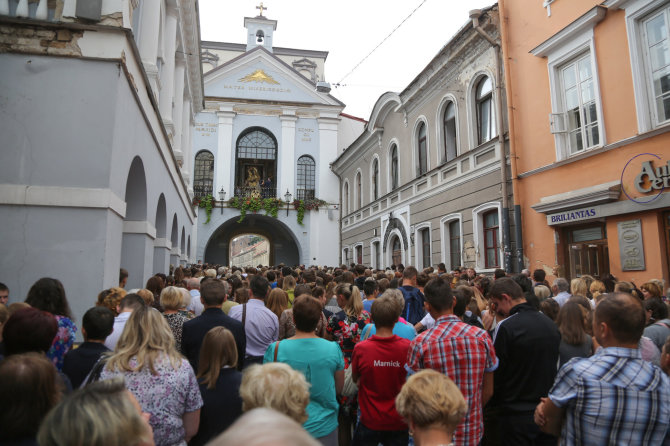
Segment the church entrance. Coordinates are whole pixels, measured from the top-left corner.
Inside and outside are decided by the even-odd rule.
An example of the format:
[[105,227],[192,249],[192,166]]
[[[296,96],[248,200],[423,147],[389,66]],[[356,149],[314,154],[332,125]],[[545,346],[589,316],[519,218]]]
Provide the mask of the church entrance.
[[[248,214],[241,223],[237,222],[238,216],[233,217],[217,228],[209,239],[205,248],[204,261],[213,264],[242,266],[275,265],[282,263],[288,266],[294,266],[300,264],[300,251],[298,243],[290,229],[283,223],[279,219],[262,215]],[[249,255],[248,251],[257,244],[253,251],[257,256]],[[261,253],[264,242],[265,254]],[[250,259],[251,263],[241,263],[246,261]]]

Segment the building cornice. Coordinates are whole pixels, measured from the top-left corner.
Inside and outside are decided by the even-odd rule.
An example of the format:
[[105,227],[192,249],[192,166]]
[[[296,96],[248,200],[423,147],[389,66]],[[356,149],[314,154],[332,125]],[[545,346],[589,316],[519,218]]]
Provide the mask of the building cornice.
[[570,40],[575,36],[589,29],[591,29],[598,23],[603,20],[607,12],[607,8],[598,5],[593,8],[552,36],[530,51],[531,54],[538,57],[545,57]]
[[618,200],[621,193],[621,186],[620,181],[613,181],[601,184],[541,198],[540,202],[530,206],[536,211],[547,214],[561,211],[565,211],[586,206],[593,206]]

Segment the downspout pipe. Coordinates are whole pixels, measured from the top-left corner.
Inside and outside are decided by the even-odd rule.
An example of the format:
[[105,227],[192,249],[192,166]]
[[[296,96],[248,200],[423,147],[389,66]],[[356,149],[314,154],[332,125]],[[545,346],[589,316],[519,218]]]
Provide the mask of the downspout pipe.
[[517,272],[512,270],[510,239],[509,208],[508,180],[507,171],[507,159],[505,147],[505,140],[503,120],[501,58],[501,48],[500,43],[488,34],[479,24],[479,19],[483,13],[482,10],[477,9],[469,11],[469,17],[471,18],[473,29],[492,45],[495,51],[495,68],[496,110],[496,121],[500,159],[501,188],[502,198],[502,222],[503,231],[502,236],[504,260],[504,268],[506,272]]

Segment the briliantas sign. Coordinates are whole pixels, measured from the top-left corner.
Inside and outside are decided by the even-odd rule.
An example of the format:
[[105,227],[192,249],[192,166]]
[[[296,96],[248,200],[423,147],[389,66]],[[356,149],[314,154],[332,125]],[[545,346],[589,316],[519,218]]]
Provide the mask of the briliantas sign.
[[670,187],[670,159],[667,164],[656,167],[655,168],[652,161],[642,161],[640,173],[635,177],[635,186],[638,191],[642,193],[648,193],[654,190],[658,191]]
[[549,225],[554,225],[574,222],[577,221],[586,220],[599,217],[600,216],[599,207],[595,206],[590,208],[586,208],[567,211],[555,214],[547,215],[547,221]]

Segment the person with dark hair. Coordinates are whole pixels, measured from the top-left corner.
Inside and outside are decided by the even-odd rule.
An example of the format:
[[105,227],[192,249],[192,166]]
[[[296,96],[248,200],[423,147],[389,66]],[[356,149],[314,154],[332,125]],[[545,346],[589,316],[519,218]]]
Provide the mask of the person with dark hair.
[[5,347],[5,352],[7,356],[29,352],[33,352],[46,353],[50,348],[58,330],[58,323],[53,314],[31,307],[18,310],[11,315],[3,327],[3,340]]
[[494,280],[495,280],[506,277],[506,273],[504,269],[497,268],[494,272]]
[[548,317],[553,321],[555,321],[560,311],[560,307],[558,303],[552,298],[548,298],[541,301],[540,306],[540,311]]
[[368,339],[360,342],[355,345],[351,360],[352,378],[358,385],[358,399],[360,410],[360,420],[355,429],[353,444],[363,446],[375,446],[381,443],[385,446],[407,446],[408,438],[407,426],[395,408],[395,400],[405,381],[406,373],[404,366],[409,347],[410,341],[394,334],[393,329],[398,320],[399,307],[392,296],[383,296],[373,301],[370,314],[375,322],[376,333]]
[[487,409],[487,421],[491,421],[486,433],[486,438],[501,439],[503,445],[555,445],[557,440],[539,429],[533,421],[533,410],[551,387],[556,373],[556,366],[559,356],[560,333],[553,321],[535,309],[527,302],[522,288],[512,278],[498,278],[491,286],[490,295],[492,302],[496,304],[497,310],[505,319],[497,325],[494,335],[494,344],[500,363],[494,375],[494,393]]
[[7,305],[8,305],[9,295],[9,289],[5,284],[0,282],[0,304]]
[[270,291],[270,286],[268,280],[264,277],[260,275],[254,275],[249,282],[250,298],[248,302],[231,308],[229,312],[230,317],[242,322],[246,337],[245,367],[252,364],[259,364],[263,362],[263,357],[269,345],[278,340],[279,330],[279,324],[278,317],[269,309],[265,305],[265,301]]
[[365,296],[363,303],[364,310],[370,312],[372,304],[379,294],[379,287],[377,282],[374,278],[370,277],[364,280],[363,285],[362,291]]
[[121,288],[125,288],[129,275],[128,271],[124,268],[120,268],[119,281],[119,287]]
[[457,385],[466,399],[468,407],[468,411],[463,421],[455,431],[455,445],[478,445],[483,435],[483,423],[482,408],[490,398],[493,392],[493,372],[499,365],[491,338],[487,332],[479,328],[466,324],[453,314],[455,302],[450,283],[439,277],[428,282],[424,289],[427,310],[435,320],[434,327],[420,334],[411,342],[406,364],[414,371],[422,369],[434,369],[449,376]]
[[266,277],[272,289],[276,288],[278,285],[275,272],[270,270],[266,272]]
[[438,266],[438,272],[437,270],[438,275],[439,275],[443,274],[447,272],[446,269],[446,265],[443,263],[439,263]]
[[182,335],[181,351],[189,361],[194,370],[199,373],[198,365],[202,343],[206,335],[212,328],[220,326],[226,328],[231,331],[235,340],[238,355],[237,360],[237,367],[240,371],[243,366],[246,343],[246,337],[243,326],[240,322],[225,314],[221,309],[222,304],[226,298],[230,289],[228,283],[214,279],[204,282],[200,289],[200,299],[204,309],[201,315],[183,324]]
[[314,332],[322,314],[321,302],[309,295],[298,295],[292,308],[296,329],[295,336],[270,344],[264,355],[263,363],[280,362],[290,365],[294,369],[303,373],[310,384],[310,396],[307,408],[308,419],[303,426],[313,437],[325,444],[337,444],[339,406],[336,395],[342,392],[344,380],[344,360],[342,352],[337,344],[318,337]]
[[657,298],[651,298],[644,301],[643,304],[647,313],[654,321],[644,329],[643,336],[649,338],[661,351],[666,340],[670,334],[670,318],[668,318],[668,309],[666,304],[661,300]]
[[59,280],[50,278],[42,278],[35,282],[31,287],[26,298],[25,302],[33,307],[50,313],[56,318],[58,325],[58,331],[56,335],[53,339],[52,345],[47,352],[47,357],[50,358],[59,371],[61,371],[65,354],[72,348],[77,330],[77,328],[73,320],[63,285]]
[[402,315],[406,321],[413,325],[417,324],[425,316],[426,312],[424,308],[424,295],[417,286],[417,282],[418,270],[413,266],[408,266],[407,268],[403,268],[402,279],[402,284],[399,288],[405,299],[405,307]]
[[532,274],[532,276],[534,283],[533,285],[541,284],[545,284],[546,276],[546,272],[542,269],[535,269]]
[[543,431],[561,436],[562,444],[571,445],[583,444],[594,445],[614,444],[641,445],[659,445],[663,443],[670,420],[670,381],[661,369],[652,365],[641,358],[638,345],[644,329],[645,319],[644,309],[640,301],[625,293],[613,293],[605,296],[596,307],[593,322],[594,337],[601,347],[591,358],[573,359],[561,368],[547,398],[543,398],[535,410],[535,421]]
[[591,336],[586,332],[584,327],[585,321],[585,312],[579,304],[569,299],[564,306],[560,308],[556,321],[561,337],[559,348],[559,368],[563,366],[566,362],[575,357],[585,358],[590,356],[593,352],[593,344]]
[[106,340],[104,341],[104,345],[110,350],[114,350],[118,341],[122,334],[127,321],[130,317],[131,313],[135,310],[147,306],[142,298],[142,297],[134,293],[126,295],[119,303],[117,307],[118,316],[115,317],[113,327],[112,333],[108,335]]
[[107,337],[112,333],[114,322],[114,315],[111,310],[105,307],[93,307],[84,314],[82,321],[82,334],[85,341],[79,347],[68,352],[65,356],[64,360],[63,371],[71,381],[73,388],[78,388],[85,379],[101,356],[101,355],[109,350],[104,344]]
[[47,414],[58,402],[62,395],[62,390],[59,386],[56,370],[47,358],[42,354],[33,352],[13,355],[0,362],[0,445],[19,445],[28,446],[37,445],[36,438],[38,430],[43,419]]

